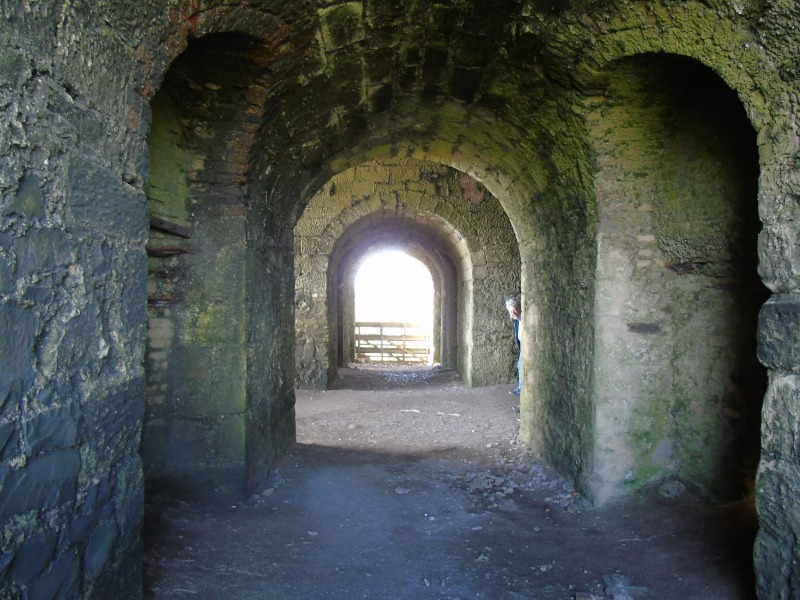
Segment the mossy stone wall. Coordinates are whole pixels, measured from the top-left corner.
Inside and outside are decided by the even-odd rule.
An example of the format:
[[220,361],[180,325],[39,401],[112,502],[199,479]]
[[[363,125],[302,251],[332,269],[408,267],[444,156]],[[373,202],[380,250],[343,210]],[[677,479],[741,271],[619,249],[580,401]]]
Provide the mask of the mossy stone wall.
[[[540,3],[529,1],[435,3],[274,1],[44,2],[0,4],[0,111],[0,202],[0,348],[4,366],[0,391],[0,458],[3,595],[123,596],[137,589],[143,480],[138,448],[145,402],[147,178],[150,101],[162,86],[182,85],[183,148],[202,161],[188,173],[189,203],[198,200],[197,217],[221,222],[190,225],[209,250],[235,248],[244,262],[231,276],[240,297],[231,313],[245,332],[245,472],[251,485],[262,478],[293,437],[294,327],[292,231],[309,200],[336,174],[373,159],[412,158],[447,165],[476,179],[501,203],[519,244],[527,337],[520,436],[584,490],[592,490],[599,409],[614,403],[595,394],[596,357],[609,341],[628,340],[627,358],[659,337],[650,318],[667,305],[634,293],[618,338],[597,305],[606,307],[615,264],[631,269],[620,280],[639,290],[672,282],[671,303],[725,311],[738,302],[732,292],[708,289],[721,275],[697,269],[681,276],[654,268],[655,261],[725,263],[735,218],[717,228],[719,202],[675,204],[684,172],[693,195],[718,199],[729,195],[712,183],[737,179],[729,154],[710,152],[706,139],[671,137],[661,115],[653,127],[665,133],[661,166],[638,182],[623,169],[624,202],[636,206],[638,195],[654,197],[651,212],[611,211],[603,189],[614,169],[594,162],[629,144],[616,128],[594,129],[585,99],[616,60],[658,52],[689,57],[712,69],[737,96],[754,131],[758,157],[759,276],[774,295],[762,310],[758,339],[761,360],[771,371],[762,415],[761,458],[755,492],[761,524],[754,559],[760,598],[790,598],[800,586],[795,563],[800,535],[795,498],[800,480],[800,462],[791,443],[799,396],[794,320],[800,276],[797,254],[800,173],[798,151],[800,16],[794,0]],[[697,411],[690,400],[701,390],[727,398],[718,367],[726,364],[731,324],[676,310],[669,325],[672,354],[691,366],[687,377],[670,385],[668,398],[644,388],[628,430],[619,429],[641,481],[651,476],[654,451],[671,427],[689,436],[658,452],[689,466],[704,434],[734,420],[728,400]],[[196,290],[195,331],[213,339],[217,313],[204,311],[221,285],[213,272]],[[661,401],[676,401],[677,414],[700,417],[706,429],[693,431],[664,419]],[[609,236],[619,218],[653,241]],[[169,66],[184,59],[189,77],[169,83]],[[690,345],[694,329],[708,332],[708,346]],[[683,474],[700,480],[709,467],[699,464]],[[682,139],[700,152],[689,162]],[[707,388],[696,362],[711,369]],[[720,448],[728,434],[708,437]],[[237,269],[223,252],[221,267]],[[177,344],[177,327],[163,339]]]
[[[213,37],[191,46],[172,67],[153,103],[154,118],[149,137],[151,160],[156,166],[147,185],[152,215],[186,228],[184,238],[153,230],[147,245],[151,256],[148,337],[148,408],[145,418],[142,449],[146,478],[185,479],[246,494],[266,479],[275,459],[294,438],[291,389],[280,392],[289,410],[271,410],[278,400],[269,396],[271,379],[280,388],[286,378],[271,371],[279,354],[263,339],[281,329],[261,325],[281,320],[274,309],[262,308],[272,266],[265,260],[263,234],[259,229],[264,217],[260,208],[246,206],[247,147],[241,140],[256,127],[245,111],[250,98],[239,89],[239,80],[252,75],[244,64],[234,68],[231,47],[240,52],[252,47],[251,40]],[[286,282],[269,288],[288,293]],[[281,305],[280,294],[270,305]]]
[[756,316],[768,293],[756,275],[758,222],[756,216],[758,167],[754,131],[746,119],[740,102],[711,71],[684,58],[650,55],[611,66],[601,94],[588,100],[598,153],[595,183],[601,220],[598,241],[598,287],[595,306],[597,325],[594,391],[597,410],[593,492],[598,501],[618,494],[621,485],[634,489],[669,474],[677,474],[728,500],[752,492],[758,449],[759,408],[766,389],[766,374],[755,355]]

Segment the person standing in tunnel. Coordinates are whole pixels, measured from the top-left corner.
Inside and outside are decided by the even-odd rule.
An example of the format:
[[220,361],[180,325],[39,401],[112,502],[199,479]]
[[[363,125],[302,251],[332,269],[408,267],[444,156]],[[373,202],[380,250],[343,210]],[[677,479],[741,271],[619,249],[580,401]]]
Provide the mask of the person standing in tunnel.
[[515,396],[520,396],[521,388],[521,302],[518,294],[512,294],[506,297],[505,304],[513,323],[514,337],[519,352],[517,364],[518,382],[516,388],[508,392]]

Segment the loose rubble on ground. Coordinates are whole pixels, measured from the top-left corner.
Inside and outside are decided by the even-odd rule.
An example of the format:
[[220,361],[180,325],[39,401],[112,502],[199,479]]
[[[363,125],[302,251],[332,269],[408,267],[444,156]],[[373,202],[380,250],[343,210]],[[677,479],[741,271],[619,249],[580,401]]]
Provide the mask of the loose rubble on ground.
[[[475,494],[476,499],[487,511],[497,507],[502,500],[529,493],[547,492],[543,499],[552,508],[546,510],[561,511],[567,514],[579,514],[583,511],[591,511],[592,507],[570,483],[546,464],[534,458],[529,449],[511,436],[499,442],[487,444],[487,450],[494,461],[494,467],[486,469],[443,470],[440,474],[451,483]],[[585,591],[575,591],[579,586],[569,585],[574,600],[644,600],[652,598],[652,592],[647,587],[635,585],[619,571],[605,576],[588,586],[581,586]],[[242,505],[251,505],[267,502],[277,488],[288,482],[278,468],[268,485]],[[474,560],[475,564],[489,563],[492,558],[492,547],[483,547]],[[557,560],[532,566],[532,570],[547,574],[558,567]],[[668,491],[662,494],[680,493],[679,481],[662,486]],[[394,486],[394,494],[407,495],[414,492],[410,487]],[[429,588],[434,585],[429,579],[422,579],[425,586]],[[307,531],[308,537],[317,537],[318,531]],[[471,529],[478,532],[484,527],[477,525]],[[466,600],[454,595],[448,600]],[[532,527],[535,534],[541,531],[541,527]],[[427,520],[433,522],[436,517],[426,515]]]
[[[518,419],[505,388],[476,390],[456,385],[446,372],[402,378],[407,389],[374,391],[362,372],[356,372],[354,390],[309,392],[298,399],[298,443],[280,462],[269,480],[247,500],[219,490],[202,490],[189,501],[149,488],[145,544],[146,598],[220,597],[230,592],[241,600],[267,597],[294,600],[378,599],[439,600],[710,600],[751,600],[741,585],[730,584],[732,564],[701,549],[717,543],[719,532],[693,527],[686,530],[701,534],[691,547],[663,533],[662,523],[649,508],[630,519],[619,511],[596,509],[565,479],[517,440]],[[681,481],[666,481],[652,493],[664,508],[694,501]],[[712,582],[699,565],[704,562],[718,572]],[[655,538],[663,555],[647,557]]]

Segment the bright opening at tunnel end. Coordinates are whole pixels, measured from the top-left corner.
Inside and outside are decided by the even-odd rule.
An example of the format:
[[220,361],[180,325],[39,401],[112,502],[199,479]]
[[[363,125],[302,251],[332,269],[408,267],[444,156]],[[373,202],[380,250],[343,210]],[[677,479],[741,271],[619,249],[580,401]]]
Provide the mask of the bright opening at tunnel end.
[[[418,329],[413,333],[424,335],[430,340],[432,336],[433,320],[433,302],[434,292],[431,274],[423,263],[401,251],[391,250],[372,254],[361,264],[355,279],[355,313],[356,323],[397,323],[414,324]],[[428,357],[424,362],[430,363],[431,348],[429,346]]]

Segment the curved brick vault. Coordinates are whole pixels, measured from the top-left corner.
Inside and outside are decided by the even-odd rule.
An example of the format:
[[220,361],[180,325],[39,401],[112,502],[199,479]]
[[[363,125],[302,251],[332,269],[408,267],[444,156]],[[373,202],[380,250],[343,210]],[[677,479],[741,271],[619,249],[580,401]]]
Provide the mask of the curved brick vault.
[[[480,183],[503,209],[518,245],[526,338],[520,437],[597,502],[610,501],[665,476],[679,475],[720,494],[753,494],[761,522],[754,562],[760,598],[790,598],[799,590],[797,505],[800,465],[797,451],[800,359],[796,316],[800,310],[798,107],[800,19],[794,1],[543,2],[520,0],[444,2],[255,0],[245,3],[198,0],[61,2],[47,1],[0,4],[0,149],[0,357],[0,516],[1,596],[128,597],[140,584],[139,536],[145,475],[203,477],[247,492],[261,484],[294,437],[295,226],[316,193],[352,169],[410,159]],[[494,304],[476,299],[456,319],[466,335],[473,333]],[[439,215],[469,240],[470,232],[450,215]],[[427,221],[424,236],[442,236],[443,226]],[[481,250],[451,255],[458,273],[458,261]]]

